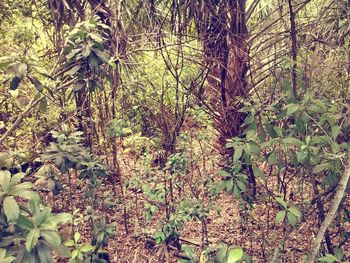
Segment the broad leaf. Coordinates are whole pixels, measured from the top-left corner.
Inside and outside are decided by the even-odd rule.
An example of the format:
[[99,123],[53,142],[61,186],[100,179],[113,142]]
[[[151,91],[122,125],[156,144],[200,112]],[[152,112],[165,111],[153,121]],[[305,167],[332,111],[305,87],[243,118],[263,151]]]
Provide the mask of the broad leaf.
[[57,224],[65,223],[71,220],[72,219],[72,215],[68,213],[60,213],[51,217],[51,221]]
[[27,73],[28,68],[27,64],[23,63],[17,63],[14,68],[16,75],[18,78],[23,79],[23,78]]
[[229,250],[228,254],[227,263],[234,263],[239,261],[243,256],[243,249],[241,248],[234,248],[230,250]]
[[61,239],[57,231],[42,231],[41,235],[46,241],[49,245],[55,246],[59,246],[61,243]]
[[288,144],[296,145],[300,146],[304,144],[303,142],[296,138],[290,137],[286,137],[288,138],[284,138],[283,137],[282,142]]
[[13,221],[18,219],[19,215],[19,207],[17,203],[12,196],[7,196],[4,200],[3,204],[4,206],[4,212],[8,220],[9,220]]
[[51,263],[52,261],[52,256],[50,248],[46,245],[41,243],[41,244],[37,246],[37,250],[40,261],[40,263]]
[[242,147],[238,147],[237,145],[234,150],[233,161],[237,161],[242,155],[242,151],[243,151]]
[[31,252],[34,247],[37,243],[40,236],[40,230],[37,228],[33,228],[35,229],[31,229],[28,234],[26,240],[26,244],[25,244],[27,252]]
[[65,76],[71,76],[77,73],[81,67],[80,65],[77,65],[73,67],[69,70],[64,73]]
[[291,103],[293,104],[288,104],[286,108],[287,108],[287,116],[291,116],[291,115],[299,110],[300,105],[299,104],[295,104]]
[[295,226],[297,224],[298,220],[297,218],[293,213],[289,212],[287,214],[288,222],[293,226]]
[[6,192],[7,192],[10,184],[11,177],[11,173],[8,171],[0,171],[0,186],[1,186],[3,191]]
[[275,224],[279,224],[280,223],[284,220],[286,213],[285,209],[284,211],[279,211],[276,216],[275,223]]
[[302,215],[300,211],[295,207],[290,207],[288,210],[294,215],[298,218],[301,218]]
[[80,251],[86,253],[84,252],[89,252],[94,250],[95,248],[95,247],[89,244],[85,244],[87,245],[84,245],[80,248],[79,249]]
[[30,229],[34,228],[34,224],[31,219],[24,216],[25,215],[20,214],[17,220],[16,219],[16,224],[23,229]]

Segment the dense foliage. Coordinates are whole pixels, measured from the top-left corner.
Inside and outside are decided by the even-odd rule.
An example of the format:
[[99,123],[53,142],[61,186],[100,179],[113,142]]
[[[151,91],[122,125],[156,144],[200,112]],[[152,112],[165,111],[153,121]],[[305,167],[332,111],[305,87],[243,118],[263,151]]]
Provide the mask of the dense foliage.
[[279,262],[349,262],[350,258],[350,146],[350,0],[138,0],[132,1],[72,0],[2,0],[0,4],[0,159],[0,262],[186,262],[190,263]]

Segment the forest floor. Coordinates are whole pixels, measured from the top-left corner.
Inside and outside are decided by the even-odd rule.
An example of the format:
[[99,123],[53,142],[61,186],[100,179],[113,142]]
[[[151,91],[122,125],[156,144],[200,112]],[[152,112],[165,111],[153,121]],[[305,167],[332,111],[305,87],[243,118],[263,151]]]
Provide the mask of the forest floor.
[[[275,225],[275,217],[279,207],[269,199],[266,188],[258,187],[259,198],[254,205],[254,209],[246,214],[246,219],[242,218],[245,214],[240,214],[239,203],[233,195],[221,194],[215,201],[214,207],[220,207],[222,212],[211,211],[207,223],[209,244],[217,244],[223,242],[230,245],[243,247],[247,253],[253,257],[253,262],[271,262],[275,248],[282,240],[286,230],[280,225]],[[160,211],[148,222],[142,209],[146,199],[141,194],[130,191],[126,191],[123,199],[119,186],[106,183],[97,190],[98,200],[102,200],[102,205],[97,200],[97,207],[93,213],[107,218],[107,222],[116,222],[116,236],[109,241],[107,249],[111,262],[120,263],[146,263],[167,262],[160,256],[162,250],[158,245],[149,247],[147,234],[157,229],[157,223],[164,213]],[[79,230],[83,237],[83,241],[88,242],[92,239],[86,204],[90,202],[85,196],[85,186],[78,183],[77,179],[72,176],[70,184],[72,188],[68,191],[63,192],[58,196],[47,195],[43,197],[53,208],[53,212],[67,212],[78,211],[75,221],[77,225],[74,231]],[[302,258],[308,251],[319,226],[312,222],[317,222],[317,214],[312,210],[309,218],[298,227],[288,238],[281,252],[281,262],[302,262]],[[181,243],[200,248],[202,237],[202,223],[193,221],[186,224],[181,232]],[[176,254],[182,254],[178,251],[170,250],[170,257],[169,262],[177,262]],[[72,229],[69,225],[63,232],[63,237],[67,238],[72,235]],[[124,215],[124,208],[126,209],[128,234],[126,233]],[[122,167],[124,180],[128,177],[126,167]],[[345,255],[350,256],[350,247],[345,247]],[[270,187],[275,187],[276,182],[272,181]],[[68,260],[61,259],[56,262],[68,262]],[[348,224],[346,230],[350,232],[350,224]],[[342,231],[335,227],[331,231]],[[301,201],[295,200],[296,204]]]

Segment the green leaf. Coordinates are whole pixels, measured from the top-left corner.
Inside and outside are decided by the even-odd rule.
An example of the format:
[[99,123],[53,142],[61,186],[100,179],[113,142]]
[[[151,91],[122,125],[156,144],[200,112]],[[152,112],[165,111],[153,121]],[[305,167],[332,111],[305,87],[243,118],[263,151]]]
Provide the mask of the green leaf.
[[10,263],[14,261],[15,259],[16,258],[12,256],[6,257],[6,251],[7,250],[0,248],[0,262],[3,263]]
[[108,63],[110,58],[106,52],[101,51],[97,49],[93,49],[94,52],[101,60],[102,61],[105,63]]
[[6,254],[6,250],[1,248],[0,249],[0,260],[5,258]]
[[87,244],[83,245],[80,249],[79,247],[79,251],[83,252],[84,253],[92,251],[96,248],[95,247],[89,244]]
[[332,163],[333,162],[325,162],[323,163],[322,163],[318,165],[317,165],[313,168],[313,172],[316,173],[316,174],[326,170],[329,170],[335,167],[334,166]]
[[45,98],[41,100],[39,104],[39,108],[40,112],[44,113],[45,112],[46,112],[48,107],[48,103],[46,98]]
[[245,192],[246,191],[246,187],[245,183],[239,180],[236,180],[236,183],[239,188],[242,192]]
[[227,179],[229,180],[225,180],[226,187],[226,191],[229,192],[231,192],[234,185],[233,183],[233,179]]
[[1,189],[5,192],[8,192],[11,179],[11,173],[8,171],[0,171],[0,186],[3,188]]
[[22,191],[16,192],[16,196],[26,199],[38,200],[39,202],[40,198],[39,196],[36,192],[24,190],[20,190]]
[[297,153],[297,158],[298,162],[302,163],[307,159],[308,155],[307,151],[305,150],[301,151]]
[[219,250],[216,255],[214,259],[214,263],[220,263],[224,262],[225,258],[226,258],[227,250],[227,245],[222,245],[224,246],[220,249]]
[[269,123],[266,123],[266,128],[268,133],[271,137],[273,140],[273,138],[277,138],[278,136],[278,135],[275,129],[274,130],[274,126]]
[[59,214],[52,216],[50,220],[55,223],[58,224],[66,223],[67,222],[71,220],[72,220],[72,215],[68,213],[59,213]]
[[285,209],[284,211],[279,211],[276,216],[275,220],[275,224],[279,224],[280,223],[284,220],[286,213]]
[[227,171],[222,169],[218,171],[219,175],[220,175],[226,178],[228,177],[232,177],[232,175]]
[[286,106],[287,110],[287,116],[291,116],[291,115],[299,110],[300,106],[301,105],[297,104],[291,103],[293,104],[289,104]]
[[251,149],[252,152],[257,155],[260,153],[260,148],[258,144],[254,142],[250,142],[249,145]]
[[16,224],[23,229],[30,229],[34,228],[34,224],[31,219],[24,216],[25,215],[20,214],[17,220],[16,219]]
[[287,214],[288,222],[293,226],[295,226],[297,224],[298,220],[296,216],[292,213],[288,211]]
[[27,251],[30,252],[31,252],[34,247],[37,243],[38,240],[40,236],[40,230],[37,228],[35,228],[30,230],[26,238],[26,242],[25,246]]
[[277,159],[279,155],[279,152],[276,150],[270,154],[268,158],[268,161],[269,165],[273,165],[277,163]]
[[40,244],[37,246],[37,250],[40,261],[40,263],[51,263],[52,261],[52,256],[50,248],[45,244]]
[[301,218],[302,215],[300,211],[295,207],[290,207],[288,210],[294,215],[298,218]]
[[61,239],[57,231],[48,231],[44,230],[46,231],[42,231],[41,236],[47,241],[49,245],[55,246],[59,246],[61,243]]
[[284,208],[287,209],[287,205],[288,206],[286,201],[282,200],[284,199],[280,197],[276,197],[276,201]]
[[318,262],[327,263],[341,262],[338,259],[338,258],[331,254],[326,254],[324,257],[318,258]]
[[14,68],[16,75],[18,78],[23,79],[23,78],[27,73],[28,68],[27,64],[23,63],[17,63]]
[[[79,49],[74,49],[70,51],[70,53],[66,55],[66,57],[69,61],[70,60],[80,52],[81,52],[81,48],[77,48]],[[64,52],[67,53],[69,52]]]
[[90,55],[91,51],[91,49],[89,45],[87,44],[85,44],[82,49],[82,56],[86,58]]
[[74,236],[74,240],[76,244],[80,239],[81,236],[79,232],[75,232]]
[[80,252],[78,250],[74,250],[71,255],[71,259],[74,259],[78,256]]
[[239,261],[243,256],[243,249],[241,248],[234,248],[230,250],[229,249],[227,263],[234,263]]
[[71,76],[77,73],[81,67],[80,65],[75,65],[75,66],[70,69],[70,70],[65,72],[64,75],[65,76]]
[[19,181],[20,183],[20,180],[24,178],[26,175],[25,173],[19,172],[21,173],[16,173],[16,174],[12,176],[11,180],[10,187],[12,187],[18,183]]
[[235,147],[234,151],[233,160],[233,161],[237,161],[242,155],[243,150],[242,147]]
[[4,212],[8,220],[9,220],[13,221],[18,219],[19,215],[19,207],[17,203],[12,196],[7,196],[4,200],[3,204],[4,206]]
[[236,199],[240,199],[241,195],[241,192],[236,184],[234,184],[233,189],[234,194]]
[[10,90],[16,90],[18,87],[21,81],[21,78],[20,78],[16,76],[11,80],[10,86]]
[[309,144],[311,140],[311,136],[309,135],[308,135],[305,140],[307,146],[308,144],[309,146]]
[[30,182],[26,182],[12,186],[12,181],[11,183],[10,194],[15,196],[19,195],[17,196],[21,195],[21,192],[31,189],[33,186],[34,185]]
[[297,138],[289,137],[285,137],[287,138],[283,138],[282,141],[284,143],[289,144],[296,145],[300,146],[305,144],[304,143],[298,139]]
[[344,253],[343,249],[340,247],[335,247],[334,250],[336,257],[340,260],[342,260],[344,257],[345,256]]

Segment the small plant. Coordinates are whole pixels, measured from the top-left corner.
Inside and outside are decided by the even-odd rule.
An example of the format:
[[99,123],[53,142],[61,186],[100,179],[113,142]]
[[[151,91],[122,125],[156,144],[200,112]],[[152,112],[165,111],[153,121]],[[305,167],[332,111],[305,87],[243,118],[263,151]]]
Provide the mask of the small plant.
[[282,222],[287,218],[287,220],[290,225],[295,226],[301,218],[302,216],[301,212],[294,206],[292,205],[290,205],[280,197],[277,197],[276,200],[281,207],[283,211],[279,211],[276,216],[275,223],[278,224]]
[[96,251],[97,250],[101,248],[104,249],[108,244],[109,239],[114,237],[115,233],[116,223],[113,223],[107,224],[105,219],[103,217],[102,219],[94,221],[93,237],[92,244],[96,247]]
[[206,258],[211,259],[212,259],[214,263],[231,263],[240,262],[251,263],[252,261],[251,257],[247,254],[244,251],[241,247],[229,247],[228,245],[224,244],[217,244],[209,247],[202,253]]
[[52,262],[52,250],[57,250],[62,256],[67,255],[65,248],[61,245],[61,240],[57,226],[68,221],[72,218],[69,214],[62,213],[55,215],[51,214],[51,209],[40,204],[39,200],[35,199],[30,199],[26,207],[21,206],[19,212],[12,208],[11,216],[1,222],[1,233],[0,235],[1,245],[10,255],[14,255],[16,258],[16,262]]
[[36,180],[35,184],[38,185],[46,185],[46,186],[54,195],[58,195],[63,189],[63,187],[60,181],[61,180],[61,176],[59,172],[56,167],[51,164],[46,164],[48,165],[44,165],[33,175],[39,180]]
[[85,244],[80,242],[81,236],[79,232],[75,232],[74,235],[73,239],[69,240],[65,242],[65,246],[66,246],[73,249],[70,255],[70,260],[69,262],[74,263],[78,263],[85,262],[83,261],[89,257],[90,257],[90,253],[95,250],[95,247],[90,244]]
[[237,162],[237,163],[227,170],[223,169],[218,172],[222,176],[222,180],[218,186],[219,190],[224,190],[229,193],[234,193],[234,196],[238,199],[240,199],[242,195],[246,192],[248,183],[248,176],[241,172],[242,168],[241,164]]
[[20,197],[26,199],[39,199],[38,195],[32,190],[33,184],[29,182],[20,182],[26,175],[25,173],[18,173],[12,176],[8,170],[0,171],[0,203],[3,208],[0,213],[1,214],[5,215],[7,219],[6,222],[13,222],[18,219],[20,213],[20,209],[18,204],[15,199],[15,197]]

